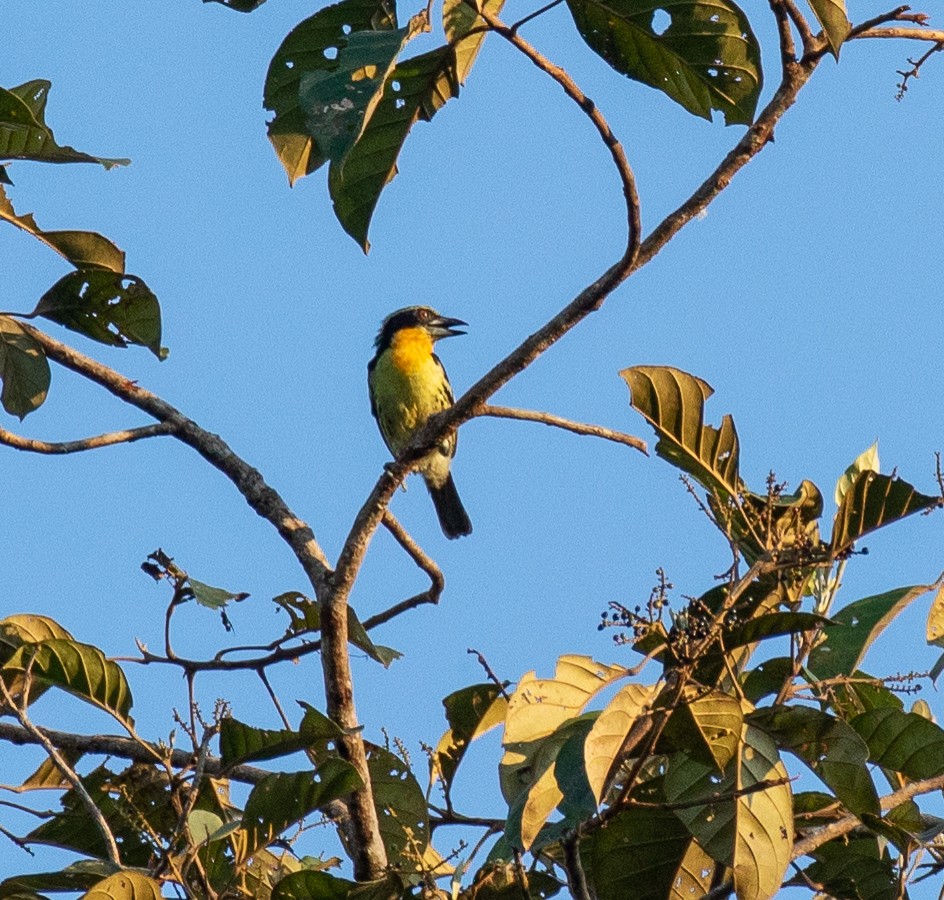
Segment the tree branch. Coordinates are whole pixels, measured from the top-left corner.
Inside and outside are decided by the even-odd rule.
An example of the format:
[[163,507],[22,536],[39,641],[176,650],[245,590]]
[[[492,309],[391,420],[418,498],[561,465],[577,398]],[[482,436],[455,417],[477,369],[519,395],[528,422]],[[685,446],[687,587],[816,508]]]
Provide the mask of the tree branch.
[[24,451],[53,455],[69,454],[124,443],[129,443],[152,437],[173,434],[175,429],[170,422],[162,422],[157,424],[107,433],[82,439],[63,442],[51,442],[23,437],[0,427],[0,444]]
[[195,450],[232,482],[253,510],[273,525],[293,551],[316,591],[323,590],[330,570],[327,560],[308,525],[292,513],[278,493],[267,484],[260,472],[238,457],[220,437],[203,429],[170,404],[122,375],[26,323],[21,323],[21,327],[40,344],[50,359],[102,387],[122,401],[143,411],[166,426],[172,435]]
[[104,388],[122,401],[140,409],[160,422],[170,425],[176,438],[194,449],[212,465],[229,478],[253,510],[272,524],[292,550],[322,604],[322,652],[327,712],[345,731],[338,744],[342,756],[355,767],[364,784],[349,799],[352,827],[357,835],[352,847],[355,876],[359,881],[381,877],[386,865],[386,855],[380,835],[377,813],[373,803],[369,770],[353,698],[353,689],[347,645],[348,641],[346,603],[340,606],[330,600],[336,592],[329,564],[310,527],[293,513],[277,492],[266,483],[260,472],[237,456],[221,438],[204,430],[170,404],[121,375],[26,323],[20,325],[39,343],[49,358]]
[[[817,829],[810,834],[795,842],[792,854],[793,859],[810,854],[825,843],[849,833],[863,824],[859,818],[851,814]],[[881,798],[880,805],[882,810],[890,810],[915,797],[944,789],[944,775],[939,775],[932,778],[911,782],[900,789]]]
[[[134,762],[152,765],[156,758],[169,757],[171,764],[181,770],[192,769],[196,762],[194,752],[182,750],[172,750],[139,740],[117,735],[82,735],[34,726],[32,730],[6,722],[0,721],[0,740],[19,746],[36,745],[45,747],[44,740],[62,752],[81,754],[93,754],[117,757]],[[235,781],[254,785],[272,773],[256,767],[245,765],[224,769],[220,758],[207,755],[204,761],[203,770],[206,775],[216,776],[223,775]]]
[[579,435],[593,436],[625,445],[648,455],[648,450],[646,442],[637,437],[601,426],[576,422],[549,413],[490,405],[481,405],[477,411],[477,416],[485,416],[534,422],[563,429]]
[[86,811],[96,826],[104,843],[109,860],[117,866],[121,866],[122,862],[115,838],[103,814],[91,797],[77,773],[46,734],[30,721],[25,709],[26,699],[29,694],[29,680],[27,671],[27,681],[23,691],[23,707],[17,704],[4,680],[0,677],[0,693],[20,723],[22,730],[33,738],[33,742],[40,745],[75,791]]

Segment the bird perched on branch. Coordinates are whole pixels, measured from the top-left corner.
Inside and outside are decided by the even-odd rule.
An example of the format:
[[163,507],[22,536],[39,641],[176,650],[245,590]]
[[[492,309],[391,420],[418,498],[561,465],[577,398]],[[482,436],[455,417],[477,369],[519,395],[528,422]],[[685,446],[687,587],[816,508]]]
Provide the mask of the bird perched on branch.
[[[375,342],[376,352],[368,367],[368,383],[372,411],[388,449],[396,458],[432,415],[450,408],[455,400],[444,368],[433,350],[436,340],[466,333],[455,328],[468,324],[458,319],[446,318],[427,306],[411,306],[395,311],[384,320]],[[451,461],[456,449],[456,435],[452,434],[415,464],[415,469],[422,474],[436,510],[444,534],[451,539],[470,534],[472,525],[458,495],[450,470]]]

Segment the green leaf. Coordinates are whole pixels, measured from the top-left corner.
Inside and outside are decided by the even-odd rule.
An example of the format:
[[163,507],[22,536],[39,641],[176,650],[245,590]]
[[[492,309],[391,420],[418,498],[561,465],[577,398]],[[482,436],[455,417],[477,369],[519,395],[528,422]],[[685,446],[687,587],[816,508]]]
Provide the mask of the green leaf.
[[341,727],[312,707],[308,707],[297,732],[287,729],[275,730],[260,729],[243,723],[232,717],[225,717],[220,724],[220,751],[223,768],[228,769],[237,765],[277,758],[321,744],[339,739],[343,734]]
[[311,135],[320,154],[342,169],[345,156],[357,141],[381,98],[384,84],[401,50],[417,32],[417,26],[412,24],[406,27],[394,30],[352,32],[339,50],[335,66],[330,70],[315,70],[301,77],[299,91],[299,101],[307,132]]
[[884,768],[898,772],[910,779],[918,780],[936,777],[944,772],[944,730],[921,716],[888,707],[869,711],[853,718],[850,724],[868,745],[870,761]]
[[361,785],[361,779],[352,765],[338,758],[328,758],[323,761],[315,772],[275,773],[266,777],[254,787],[249,796],[243,813],[242,830],[246,835],[246,842],[241,848],[241,859],[246,860],[258,850],[272,842],[289,827],[332,801],[350,794]]
[[[834,497],[837,507],[841,504],[843,498],[862,472],[870,471],[880,473],[880,467],[878,449],[878,443],[875,442],[858,456],[838,480],[834,492]],[[829,2],[829,0],[822,0],[822,2]]]
[[101,881],[103,876],[114,873],[116,866],[103,860],[84,860],[68,866],[60,871],[16,876],[5,880],[0,885],[0,898],[36,897],[38,891],[61,892],[74,892],[85,891]]
[[[740,751],[721,778],[712,766],[705,765],[682,753],[671,756],[665,780],[665,795],[668,802],[685,804],[675,812],[696,840],[712,858],[732,869],[737,896],[746,900],[759,900],[772,897],[777,893],[790,860],[793,843],[793,811],[789,782],[761,788],[765,782],[787,779],[787,772],[771,739],[757,728],[745,724]],[[745,792],[731,798],[732,791]]]
[[122,871],[100,882],[85,894],[79,900],[162,900],[161,883],[142,873],[130,871]]
[[878,842],[873,838],[844,838],[838,841],[831,841],[818,848],[813,854],[815,861],[789,883],[808,888],[809,884],[814,884],[826,894],[839,900],[901,900],[900,884],[894,865],[888,854],[879,850]]
[[187,581],[193,592],[193,597],[198,604],[211,609],[222,609],[231,601],[239,602],[247,598],[249,594],[244,592],[234,593],[227,590],[209,585],[188,576]]
[[[204,809],[194,809],[187,817],[187,827],[192,841],[197,845],[211,842],[220,830],[229,827],[217,813]],[[233,828],[238,827],[238,823],[229,823]]]
[[376,745],[367,747],[367,757],[376,808],[378,813],[380,833],[391,864],[396,865],[401,860],[414,866],[421,860],[429,843],[430,831],[425,795],[409,768],[398,756]]
[[764,661],[742,676],[742,690],[747,700],[753,704],[757,704],[762,699],[768,696],[778,694],[787,679],[792,676],[793,668],[793,661],[788,657],[776,657]]
[[[711,120],[712,110],[722,111],[727,124],[751,124],[762,87],[760,47],[743,12],[730,0],[594,0],[567,0],[578,30],[589,46],[618,72],[661,91],[693,114]],[[657,13],[670,19],[666,28],[657,31]]]
[[[146,866],[153,857],[154,847],[150,834],[170,834],[176,826],[178,816],[171,804],[167,781],[159,778],[142,777],[142,767],[131,765],[122,773],[113,773],[102,765],[81,779],[84,788],[104,817],[120,848],[123,862],[133,866]],[[73,788],[61,796],[62,810],[32,831],[28,837],[31,842],[67,848],[83,855],[104,859],[108,852],[98,827],[91,817],[83,800]],[[114,872],[114,868],[106,870],[98,869],[93,883]]]
[[44,80],[34,80],[8,90],[0,87],[0,159],[19,159],[58,163],[88,162],[101,164],[107,169],[120,165],[128,165],[131,160],[101,158],[82,153],[71,147],[58,145],[50,128],[45,124],[44,117],[45,107],[51,82]]
[[655,692],[655,688],[634,683],[622,687],[596,719],[585,741],[585,766],[587,777],[597,804],[601,803],[622,762],[624,744],[634,726],[648,710]]
[[452,693],[442,700],[446,717],[450,727],[442,736],[430,760],[430,787],[441,777],[447,791],[451,788],[457,770],[470,743],[504,721],[508,703],[498,686],[492,683],[473,685]]
[[44,352],[38,342],[33,338],[13,319],[0,315],[0,380],[3,384],[0,401],[7,412],[22,419],[41,405],[46,398],[50,382],[50,369]]
[[[289,614],[291,621],[287,634],[302,634],[320,631],[321,612],[319,603],[306,597],[298,592],[289,591],[276,597],[272,600]],[[392,648],[374,644],[352,608],[348,605],[348,638],[350,643],[367,653],[369,657],[387,667],[395,660],[403,656],[400,652]]]
[[389,31],[397,29],[395,8],[389,0],[343,0],[316,13],[294,28],[279,47],[269,66],[264,87],[264,106],[276,114],[268,126],[269,138],[292,184],[299,178],[311,173],[327,161],[327,156],[316,144],[306,125],[304,112],[300,103],[300,92],[303,79],[317,73],[329,73],[337,67],[336,58],[341,48],[347,45],[348,35],[365,31]]
[[301,871],[280,879],[272,894],[271,900],[347,900],[354,885],[353,882],[319,871]]
[[809,4],[819,22],[822,27],[833,54],[838,61],[841,46],[848,36],[852,26],[847,16],[845,0],[809,0]]
[[120,273],[124,271],[125,255],[120,249],[102,235],[92,232],[71,230],[67,231],[45,231],[40,229],[31,213],[18,216],[4,190],[0,185],[0,218],[29,233],[50,247],[78,268],[89,267],[99,267]]
[[84,268],[66,275],[44,294],[33,313],[39,315],[104,344],[121,347],[134,344],[146,347],[160,359],[167,355],[161,348],[161,318],[158,300],[145,283],[138,277],[104,269]]
[[417,121],[429,121],[446,102],[459,95],[459,80],[456,68],[456,49],[447,45],[398,63],[385,84],[382,96],[362,135],[344,160],[343,168],[332,166],[329,176],[329,188],[335,212],[344,230],[356,240],[366,253],[369,248],[367,234],[373,213],[382,191],[397,173],[397,158],[408,134]]
[[750,721],[772,737],[780,749],[793,753],[813,770],[836,795],[849,811],[857,815],[880,812],[879,798],[867,766],[869,748],[850,725],[820,710],[810,707],[795,706],[790,708],[774,707],[758,710],[750,715]]
[[832,624],[827,625],[823,631],[824,640],[814,648],[810,655],[807,667],[818,679],[827,679],[842,675],[851,675],[861,663],[870,646],[888,625],[913,601],[931,589],[933,585],[904,587],[878,595],[867,597],[848,605],[832,616]]
[[855,541],[870,532],[914,513],[940,506],[942,502],[940,497],[930,496],[919,493],[910,483],[893,476],[882,475],[871,471],[864,471],[859,475],[843,497],[834,521],[831,547],[833,554],[840,554],[850,549]]
[[831,620],[812,613],[796,612],[761,614],[725,632],[723,639],[724,647],[729,650],[759,642],[766,639],[815,630],[829,624]]
[[606,827],[581,840],[580,848],[585,870],[598,900],[658,900],[700,897],[706,894],[711,885],[714,863],[692,839],[687,829],[671,811],[655,808],[638,808],[619,813],[607,823]]
[[51,639],[40,643],[23,645],[3,667],[4,671],[30,671],[33,677],[41,682],[61,688],[125,721],[129,721],[132,697],[125,675],[117,663],[110,660],[97,647],[66,639]]

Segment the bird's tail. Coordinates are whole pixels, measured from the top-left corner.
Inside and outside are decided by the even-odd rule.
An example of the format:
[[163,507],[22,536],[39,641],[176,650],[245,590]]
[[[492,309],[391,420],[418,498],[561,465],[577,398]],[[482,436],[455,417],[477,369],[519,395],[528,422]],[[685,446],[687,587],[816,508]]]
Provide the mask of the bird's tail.
[[444,483],[437,488],[427,482],[427,486],[437,513],[443,532],[447,538],[453,539],[470,534],[472,530],[472,524],[461,502],[451,474],[450,473]]

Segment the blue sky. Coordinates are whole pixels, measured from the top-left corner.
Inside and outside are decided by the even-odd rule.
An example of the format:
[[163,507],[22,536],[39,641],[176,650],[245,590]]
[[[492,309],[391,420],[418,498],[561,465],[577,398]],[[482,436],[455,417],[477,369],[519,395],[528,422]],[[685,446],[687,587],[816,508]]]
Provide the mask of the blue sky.
[[[169,358],[161,364],[143,350],[112,351],[51,326],[50,331],[165,397],[255,465],[314,531],[332,560],[388,456],[369,413],[365,369],[379,321],[396,307],[421,302],[469,322],[469,334],[439,348],[458,394],[618,258],[624,239],[621,195],[609,157],[589,125],[554,84],[499,39],[490,38],[460,98],[412,133],[375,215],[367,257],[334,221],[322,171],[290,188],[266,137],[261,88],[269,60],[286,33],[317,6],[282,0],[246,16],[191,0],[160,11],[146,2],[65,4],[6,0],[7,45],[0,76],[6,88],[37,77],[54,82],[46,116],[60,141],[98,155],[131,157],[129,169],[14,164],[9,195],[19,212],[34,211],[41,227],[99,230],[126,250],[128,270],[144,278],[161,300]],[[588,320],[494,398],[500,404],[542,409],[653,438],[630,406],[618,369],[641,363],[675,365],[713,384],[711,419],[731,411],[741,434],[743,478],[760,490],[769,469],[793,485],[809,477],[830,497],[836,478],[857,454],[878,438],[883,466],[933,493],[934,450],[944,449],[944,394],[940,389],[941,132],[944,67],[933,59],[898,103],[895,73],[917,49],[887,40],[845,46],[839,66],[827,58],[776,131],[776,139],[708,210]],[[608,601],[641,602],[663,566],[680,595],[701,594],[729,564],[727,546],[693,505],[668,464],[618,446],[517,422],[478,420],[463,427],[453,473],[476,530],[468,540],[446,542],[419,481],[393,500],[394,513],[443,568],[448,583],[440,605],[397,620],[374,635],[406,654],[387,671],[365,659],[355,663],[357,705],[369,739],[382,740],[381,725],[405,741],[423,771],[418,741],[435,743],[444,727],[440,697],[483,676],[466,649],[476,647],[502,677],[549,673],[562,652],[629,662],[595,626]],[[290,553],[220,475],[184,446],[161,439],[69,457],[42,458],[0,448],[6,487],[0,510],[0,613],[43,612],[112,655],[133,655],[135,638],[158,647],[167,595],[137,568],[149,552],[161,546],[198,579],[253,595],[231,611],[238,644],[271,639],[285,629],[269,598],[306,585]],[[697,186],[744,130],[693,118],[664,97],[613,72],[580,41],[564,6],[525,27],[524,35],[571,74],[606,114],[636,170],[647,232]],[[871,553],[849,565],[842,601],[934,579],[942,569],[941,519],[918,517],[867,541]],[[146,423],[141,415],[58,369],[47,403],[21,425],[9,417],[4,426],[56,441]],[[0,228],[0,306],[25,311],[69,267],[28,235]],[[426,587],[425,579],[383,532],[375,540],[351,601],[362,618]],[[185,709],[186,691],[173,673],[127,665],[140,732],[155,739],[173,728],[169,706]],[[931,667],[937,654],[924,645],[925,599],[888,633],[866,662],[876,675]],[[197,684],[205,708],[224,695],[242,720],[274,728],[278,720],[260,684],[248,677]],[[478,750],[457,790],[472,814],[497,814],[497,739]],[[179,651],[210,655],[230,640],[210,611],[187,608],[178,616]],[[279,695],[323,705],[319,664],[312,657],[272,673]],[[36,721],[57,727],[114,730],[75,702],[49,699],[35,706]],[[59,855],[28,857],[7,845],[0,853],[0,876],[53,864]],[[771,94],[777,50],[760,3],[756,15]],[[4,780],[27,774],[39,759],[6,755]],[[506,20],[526,15],[534,6],[510,0]],[[863,19],[883,9],[855,3]]]

